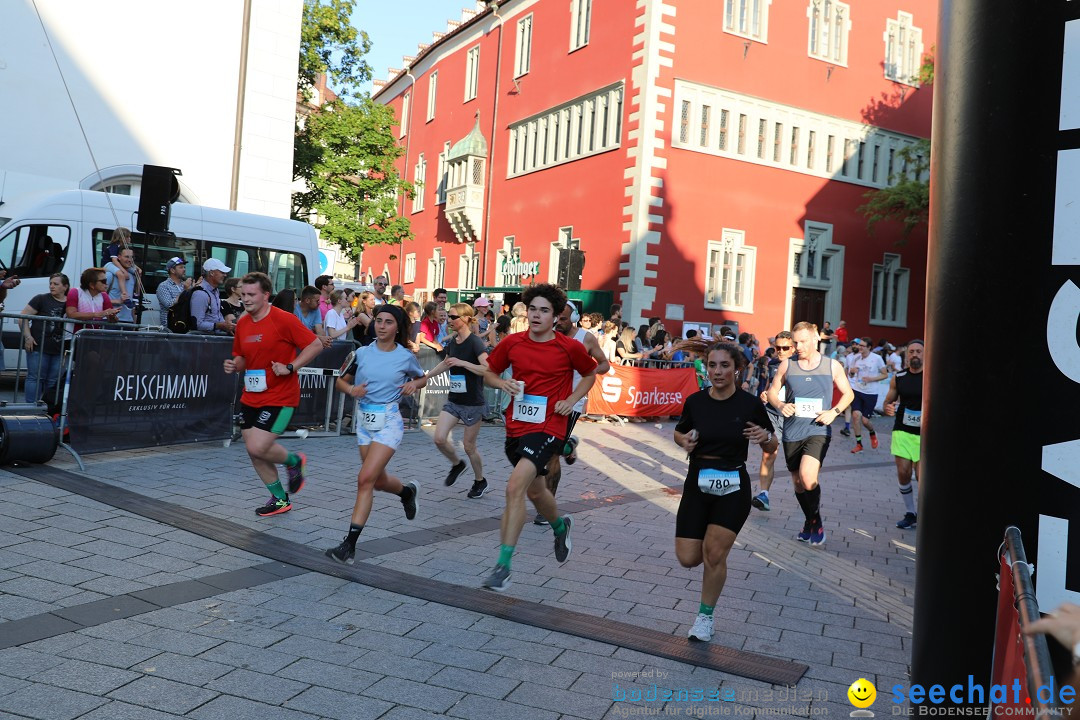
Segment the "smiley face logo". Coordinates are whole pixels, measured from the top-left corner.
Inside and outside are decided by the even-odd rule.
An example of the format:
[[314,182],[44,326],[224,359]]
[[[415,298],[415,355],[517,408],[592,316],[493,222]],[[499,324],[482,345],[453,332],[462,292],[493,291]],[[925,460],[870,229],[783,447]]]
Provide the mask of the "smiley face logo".
[[876,688],[871,682],[864,678],[859,678],[849,687],[847,695],[850,702],[854,707],[862,709],[867,708],[873,704],[876,698]]

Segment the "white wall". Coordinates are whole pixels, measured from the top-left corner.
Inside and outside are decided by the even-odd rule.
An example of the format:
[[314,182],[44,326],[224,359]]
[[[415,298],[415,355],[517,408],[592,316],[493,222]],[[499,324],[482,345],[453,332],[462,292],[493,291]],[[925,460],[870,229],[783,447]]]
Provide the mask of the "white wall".
[[[229,203],[241,38],[243,0],[186,0],[182,3],[146,2],[142,0],[37,0],[37,5],[99,167],[149,163],[181,168],[184,182],[204,205],[227,208]],[[95,169],[31,0],[5,0],[0,3],[0,175],[1,200],[30,191],[74,188]],[[259,0],[253,3],[237,210],[280,217],[289,216],[296,83],[302,0]]]

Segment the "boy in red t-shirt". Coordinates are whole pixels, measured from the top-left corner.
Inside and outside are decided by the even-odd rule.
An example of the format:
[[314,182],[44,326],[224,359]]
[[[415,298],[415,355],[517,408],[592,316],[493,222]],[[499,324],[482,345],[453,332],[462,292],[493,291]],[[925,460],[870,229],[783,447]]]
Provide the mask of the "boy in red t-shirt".
[[[566,306],[567,298],[562,289],[550,284],[530,286],[521,297],[527,307],[529,331],[506,336],[488,357],[485,385],[501,389],[515,397],[506,411],[506,456],[514,468],[507,483],[505,511],[502,518],[500,555],[494,570],[483,584],[485,588],[501,591],[509,587],[512,555],[526,517],[525,496],[545,518],[556,518],[550,523],[555,535],[555,556],[560,563],[566,560],[571,550],[571,517],[558,515],[556,503],[543,478],[549,461],[565,444],[569,416],[576,402],[585,396],[595,381],[596,363],[583,344],[554,330],[555,320]],[[512,367],[512,378],[503,380],[499,375]],[[580,373],[581,381],[573,387],[573,371]]]
[[[306,458],[302,453],[291,453],[275,440],[285,430],[300,399],[300,388],[296,371],[310,363],[323,349],[322,341],[293,314],[269,305],[271,281],[264,273],[253,272],[241,279],[241,298],[246,311],[236,323],[232,357],[224,362],[224,371],[244,373],[244,391],[241,398],[242,430],[245,445],[253,466],[272,496],[269,502],[254,511],[261,517],[288,512],[291,508],[288,494],[297,492],[304,486]],[[285,464],[289,483],[287,493],[279,481],[276,463]]]

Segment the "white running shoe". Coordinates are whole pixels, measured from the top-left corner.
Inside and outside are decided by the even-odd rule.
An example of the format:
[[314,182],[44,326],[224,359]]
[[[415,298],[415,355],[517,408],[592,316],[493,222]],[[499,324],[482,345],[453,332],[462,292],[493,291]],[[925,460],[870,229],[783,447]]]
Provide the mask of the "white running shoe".
[[693,641],[710,642],[713,636],[713,617],[710,615],[698,614],[693,625],[688,634],[689,640]]

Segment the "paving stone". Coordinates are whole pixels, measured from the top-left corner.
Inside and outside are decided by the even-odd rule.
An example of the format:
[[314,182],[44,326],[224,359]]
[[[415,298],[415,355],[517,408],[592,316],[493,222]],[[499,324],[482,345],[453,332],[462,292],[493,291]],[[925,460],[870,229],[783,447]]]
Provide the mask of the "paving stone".
[[562,649],[549,646],[526,642],[512,638],[496,637],[479,648],[486,652],[495,653],[514,658],[542,663],[550,663],[562,653]]
[[36,561],[18,566],[18,572],[25,575],[68,585],[76,585],[100,577],[101,573],[80,568],[72,565],[42,560]]
[[571,686],[581,673],[577,671],[529,662],[511,658],[503,658],[486,672],[493,675],[505,677],[521,681],[533,682],[556,688],[565,689]]
[[438,715],[430,713],[414,708],[410,708],[403,706],[396,706],[389,712],[380,718],[380,720],[439,720],[446,717],[445,715]]
[[138,678],[140,674],[105,665],[78,660],[68,660],[34,677],[37,681],[95,695],[103,695]]
[[468,720],[520,720],[520,718],[529,718],[529,720],[556,720],[559,714],[477,695],[468,695],[450,709],[449,715]]
[[440,624],[436,622],[426,622],[407,633],[406,637],[440,643],[457,647],[476,650],[492,640],[494,636],[490,634],[455,628]]
[[583,717],[601,717],[611,705],[611,699],[570,691],[562,691],[534,683],[523,682],[505,699],[510,702],[515,702],[528,707],[550,710],[556,712],[566,712]]
[[113,667],[125,669],[156,655],[160,652],[154,649],[101,639],[94,639],[59,654],[65,657],[109,665]]
[[309,687],[307,684],[290,680],[277,676],[253,672],[248,670],[237,669],[206,684],[206,688],[219,691],[223,693],[260,701],[275,705],[279,705]]
[[296,710],[273,706],[238,697],[226,696],[219,696],[186,716],[198,720],[317,720],[318,716]]
[[44,684],[34,683],[10,693],[0,696],[0,710],[5,711],[37,720],[67,720],[78,717],[107,702],[105,699],[88,694]]
[[421,682],[425,681],[439,671],[442,666],[437,663],[416,658],[412,658],[376,650],[367,652],[360,658],[349,664],[353,667],[388,676],[409,678]]
[[342,640],[342,643],[367,649],[384,650],[391,653],[407,657],[415,655],[431,643],[424,641],[416,640],[371,630],[362,630]]
[[22,688],[27,687],[30,683],[24,680],[19,679],[2,675],[0,675],[0,695],[4,695],[12,693]]
[[201,654],[199,658],[228,665],[237,668],[242,668],[264,673],[275,673],[299,659],[298,655],[279,651],[252,647],[236,643],[226,642]]
[[399,677],[385,677],[365,690],[365,695],[396,703],[431,711],[444,713],[458,702],[465,694],[447,689],[434,687]]
[[192,632],[223,640],[245,644],[261,648],[266,648],[289,637],[288,633],[239,622],[233,622],[223,619],[215,619],[208,623],[192,628]]
[[213,691],[173,681],[163,678],[145,675],[106,695],[111,699],[121,700],[134,704],[146,706],[154,709],[182,715],[208,702],[218,694]]
[[32,577],[21,577],[0,583],[0,593],[15,595],[43,602],[53,603],[57,600],[80,592],[80,590],[71,586]]
[[304,657],[346,665],[350,664],[362,656],[366,654],[366,650],[342,643],[329,642],[315,638],[309,638],[297,635],[291,635],[275,645],[271,649],[288,655]]
[[148,708],[117,701],[109,701],[108,703],[79,718],[79,720],[174,720],[182,716],[162,712]]
[[105,624],[115,620],[142,614],[158,609],[158,606],[124,595],[119,595],[54,611],[53,614],[67,619],[85,626]]
[[501,656],[496,654],[466,649],[460,647],[439,643],[433,643],[415,656],[418,659],[428,660],[445,665],[481,671],[487,670],[499,660]]
[[355,693],[362,691],[382,678],[381,669],[363,667],[362,665],[344,666],[308,658],[303,658],[277,672],[278,676],[317,686]]
[[222,640],[212,637],[208,637],[192,633],[173,630],[165,628],[155,627],[149,629],[146,633],[132,638],[129,643],[168,652],[191,656],[198,655],[220,644]]
[[[10,621],[26,618],[46,613],[58,607],[54,604],[13,595],[0,595],[0,617]],[[4,645],[3,638],[0,638],[0,645]]]
[[446,667],[426,680],[426,684],[439,686],[471,694],[476,694],[496,699],[503,699],[519,684],[518,680],[494,676],[483,672],[478,672],[457,667]]
[[[136,557],[146,554],[146,550],[115,542],[98,539],[75,546],[78,551],[84,554],[99,555],[118,560],[130,560]],[[139,565],[146,565],[140,561]]]
[[287,701],[283,707],[294,709],[337,720],[370,720],[381,717],[394,706],[393,703],[358,696],[352,693],[320,687],[312,687]]
[[162,653],[132,666],[131,670],[190,684],[201,686],[235,669],[227,665],[206,660],[173,653]]

